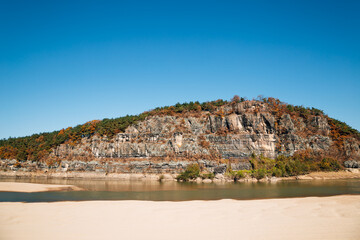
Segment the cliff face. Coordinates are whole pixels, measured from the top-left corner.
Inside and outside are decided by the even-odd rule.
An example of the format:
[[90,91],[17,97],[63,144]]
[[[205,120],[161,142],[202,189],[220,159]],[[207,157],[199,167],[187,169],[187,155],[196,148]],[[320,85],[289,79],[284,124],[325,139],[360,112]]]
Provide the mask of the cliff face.
[[[248,157],[252,154],[262,155],[266,157],[275,158],[278,154],[291,155],[300,150],[307,150],[331,152],[335,143],[330,136],[331,129],[326,117],[322,115],[306,117],[292,116],[287,113],[275,114],[268,104],[257,101],[247,101],[218,108],[216,113],[202,112],[185,116],[150,116],[145,120],[127,128],[124,133],[119,133],[112,138],[96,136],[84,137],[76,144],[70,143],[62,144],[54,149],[52,155],[65,159],[72,159],[123,158],[147,158],[170,159],[176,157],[190,159],[201,159],[210,160],[223,158],[228,159],[240,159]],[[345,153],[348,157],[355,156],[360,156],[359,143],[356,139],[350,138],[345,141]]]
[[[233,170],[252,169],[256,174],[261,170],[276,176],[291,176],[313,170],[337,170],[341,164],[347,167],[360,167],[360,135],[358,131],[341,122],[326,116],[321,110],[285,104],[274,98],[247,101],[238,98],[229,102],[221,100],[202,103],[187,103],[155,109],[136,116],[127,116],[114,119],[94,120],[81,125],[49,133],[37,134],[27,137],[0,140],[0,171],[33,172],[96,172],[106,175],[110,173],[178,173],[184,171],[189,164],[197,163],[203,172],[220,173]],[[295,157],[278,157],[279,155],[290,156]],[[254,157],[253,154],[266,157]],[[268,158],[276,158],[275,162]]]

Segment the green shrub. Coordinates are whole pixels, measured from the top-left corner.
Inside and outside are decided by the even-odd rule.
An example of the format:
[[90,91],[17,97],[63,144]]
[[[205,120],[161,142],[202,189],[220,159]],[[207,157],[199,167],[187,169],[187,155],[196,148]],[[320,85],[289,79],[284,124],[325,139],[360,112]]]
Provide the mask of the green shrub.
[[237,180],[245,178],[247,173],[251,172],[252,171],[244,170],[234,171],[230,170],[229,172],[229,170],[224,174],[228,177],[231,178],[235,181],[237,181]]
[[195,179],[200,176],[200,168],[198,164],[192,164],[188,165],[185,171],[179,174],[176,178],[179,181],[187,181],[191,179]]
[[256,169],[258,170],[253,170],[253,171],[251,175],[253,177],[257,179],[258,180],[262,179],[263,177],[264,179],[267,174],[266,170],[264,169]]
[[309,173],[315,164],[315,160],[310,160],[304,161],[300,159],[293,157],[291,157],[279,156],[276,160],[275,166],[272,170],[272,175],[275,176],[279,177],[280,176],[284,177],[293,176]]
[[342,168],[341,167],[340,163],[336,160],[332,158],[323,158],[319,164],[320,169],[323,171],[338,171]]
[[275,177],[282,177],[283,175],[283,171],[281,169],[274,167],[272,170],[271,175]]
[[242,179],[246,177],[245,171],[243,170],[238,170],[240,171],[235,172],[234,176],[234,180],[236,181],[240,179]]
[[251,159],[250,157],[249,161],[251,165],[252,169],[257,169],[259,164],[258,161],[258,160],[255,154],[253,152],[251,155]]
[[204,179],[214,179],[215,175],[214,173],[203,173],[205,174],[201,174],[201,178]]

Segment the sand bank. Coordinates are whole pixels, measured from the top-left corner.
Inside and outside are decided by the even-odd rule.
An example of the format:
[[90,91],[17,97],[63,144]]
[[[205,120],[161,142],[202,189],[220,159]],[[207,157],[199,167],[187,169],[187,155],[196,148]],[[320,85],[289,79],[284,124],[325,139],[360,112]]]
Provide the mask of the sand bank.
[[[345,179],[360,178],[360,173],[359,169],[348,169],[347,171],[329,172],[313,172],[306,175],[302,175],[309,179],[320,179],[324,180],[329,179]],[[299,176],[298,179],[301,180],[301,177],[303,176]]]
[[235,200],[203,201],[172,202],[128,201],[98,201],[76,202],[36,203],[0,203],[0,233],[1,239],[153,239],[157,240],[166,239],[296,239],[360,239],[360,196],[337,196],[320,198],[316,197],[306,198],[256,200],[247,200],[243,201]]
[[77,191],[82,190],[81,188],[71,185],[63,185],[43,184],[24,183],[12,182],[0,182],[0,192],[27,192],[27,193],[31,192],[35,192],[56,191]]

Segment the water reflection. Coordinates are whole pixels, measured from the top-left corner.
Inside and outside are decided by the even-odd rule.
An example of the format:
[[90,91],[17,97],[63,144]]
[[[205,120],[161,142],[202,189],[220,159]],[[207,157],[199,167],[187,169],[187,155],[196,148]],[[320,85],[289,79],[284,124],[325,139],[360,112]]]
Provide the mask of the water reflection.
[[63,201],[86,200],[142,200],[165,201],[203,200],[226,199],[254,199],[273,198],[296,197],[321,196],[327,196],[345,194],[360,194],[360,180],[355,179],[343,180],[322,180],[300,181],[283,181],[268,183],[225,183],[199,184],[195,183],[159,182],[153,182],[131,181],[127,182],[112,180],[96,180],[74,179],[1,179],[0,181],[25,182],[33,183],[56,184],[68,184],[78,186],[86,190],[79,192],[56,192],[34,193],[0,193],[0,201],[26,201],[30,202],[45,201]]

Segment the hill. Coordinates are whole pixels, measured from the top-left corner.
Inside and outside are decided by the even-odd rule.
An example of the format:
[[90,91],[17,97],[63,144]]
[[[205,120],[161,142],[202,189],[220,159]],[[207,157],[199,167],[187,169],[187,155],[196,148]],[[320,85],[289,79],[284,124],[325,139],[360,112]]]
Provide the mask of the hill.
[[179,104],[158,108],[138,115],[128,116],[112,119],[94,120],[80,125],[48,133],[36,134],[26,137],[4,139],[0,141],[0,158],[51,164],[63,161],[119,160],[134,161],[141,159],[156,161],[184,160],[189,161],[208,160],[215,161],[250,160],[253,169],[258,165],[264,166],[272,159],[285,159],[308,164],[306,169],[313,168],[321,169],[321,165],[330,168],[335,163],[340,165],[347,160],[360,160],[360,133],[346,124],[328,116],[318,109],[291,105],[274,98],[260,98],[256,100],[248,100],[235,96],[229,101],[220,100],[202,103],[194,102]]

